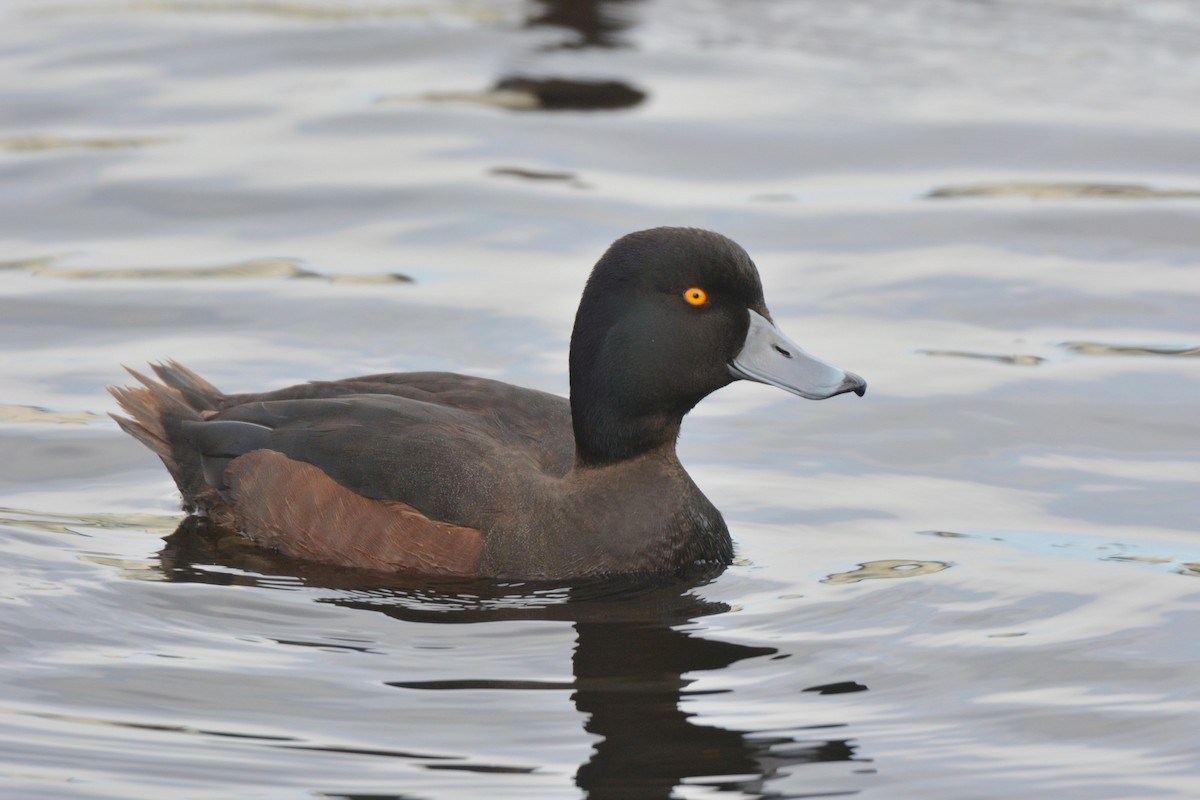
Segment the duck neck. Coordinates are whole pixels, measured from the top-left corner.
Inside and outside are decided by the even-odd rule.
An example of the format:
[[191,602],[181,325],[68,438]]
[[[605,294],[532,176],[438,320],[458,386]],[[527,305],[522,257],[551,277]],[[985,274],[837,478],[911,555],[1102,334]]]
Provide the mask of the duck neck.
[[576,317],[570,345],[570,400],[578,466],[598,466],[623,461],[656,451],[666,452],[673,458],[682,418],[704,394],[688,397],[681,394],[653,344],[656,329],[644,321],[655,319],[655,307],[642,308],[641,292],[626,279],[602,269],[611,254],[606,254],[588,281]]
[[603,466],[651,454],[659,454],[675,460],[675,448],[683,414],[657,413],[627,414],[620,406],[604,402],[604,398],[582,394],[573,389],[571,398],[572,420],[575,439],[576,464],[582,467]]

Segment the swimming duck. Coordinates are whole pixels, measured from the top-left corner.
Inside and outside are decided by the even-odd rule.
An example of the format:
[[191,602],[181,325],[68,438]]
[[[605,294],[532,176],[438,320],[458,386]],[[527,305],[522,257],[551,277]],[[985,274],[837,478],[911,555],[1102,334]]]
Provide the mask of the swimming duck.
[[381,374],[335,381],[316,381],[271,392],[228,395],[177,362],[152,365],[158,381],[130,370],[141,386],[108,387],[129,417],[114,416],[119,425],[161,458],[182,493],[184,508],[289,556],[355,568],[449,576],[558,580],[611,574],[675,572],[698,563],[728,564],[734,551],[724,518],[695,485],[676,456],[681,419],[705,396],[738,379],[767,383],[812,400],[866,390],[864,379],[815,359],[785,337],[770,319],[756,267],[742,247],[722,235],[698,229],[658,228],[625,235],[606,251],[588,278],[576,316],[570,347],[570,399],[477,377],[437,372]]

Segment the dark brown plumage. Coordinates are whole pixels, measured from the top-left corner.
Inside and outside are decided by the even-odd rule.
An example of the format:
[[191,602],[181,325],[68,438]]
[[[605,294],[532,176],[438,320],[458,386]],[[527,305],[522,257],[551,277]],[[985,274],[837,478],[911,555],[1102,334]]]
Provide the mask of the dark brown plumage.
[[494,381],[446,373],[391,374],[305,384],[262,394],[227,395],[174,361],[153,366],[158,381],[131,371],[141,385],[110,389],[129,417],[115,417],[120,426],[160,456],[183,494],[184,508],[294,557],[375,570],[449,575],[563,579],[601,574],[674,571],[699,562],[729,563],[733,547],[723,519],[686,474],[674,451],[681,418],[704,396],[738,378],[763,381],[814,399],[866,388],[861,379],[814,360],[779,333],[769,319],[756,269],[741,247],[715,233],[663,227],[630,235],[614,244],[596,266],[583,294],[571,343],[571,400]]

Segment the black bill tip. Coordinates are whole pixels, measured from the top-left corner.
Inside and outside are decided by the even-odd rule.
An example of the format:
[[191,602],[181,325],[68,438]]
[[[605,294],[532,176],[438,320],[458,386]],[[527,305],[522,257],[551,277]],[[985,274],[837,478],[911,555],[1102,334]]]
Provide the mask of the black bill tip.
[[849,372],[845,372],[846,377],[839,388],[838,393],[852,392],[861,397],[865,395],[867,385],[865,380],[856,374]]

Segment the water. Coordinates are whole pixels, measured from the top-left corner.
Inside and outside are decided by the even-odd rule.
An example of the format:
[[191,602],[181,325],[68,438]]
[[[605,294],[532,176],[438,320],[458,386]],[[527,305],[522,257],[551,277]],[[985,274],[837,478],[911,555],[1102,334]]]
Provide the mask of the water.
[[[664,2],[9,2],[0,4],[0,605],[0,796],[17,798],[616,797],[1194,798],[1200,771],[1200,579],[1200,261],[1200,12],[1189,2]],[[701,225],[734,237],[757,259],[775,319],[805,348],[869,379],[869,394],[813,404],[762,386],[734,385],[706,401],[685,423],[680,455],[735,532],[740,561],[723,573],[651,585],[365,585],[362,577],[287,561],[180,521],[173,485],[152,456],[110,423],[104,385],[125,380],[120,367],[173,356],[233,392],[386,370],[451,369],[565,393],[568,331],[584,277],[604,247],[622,233],[661,224]]]

